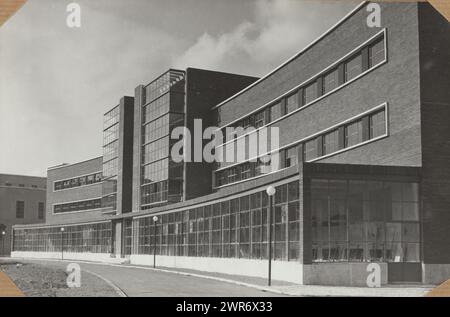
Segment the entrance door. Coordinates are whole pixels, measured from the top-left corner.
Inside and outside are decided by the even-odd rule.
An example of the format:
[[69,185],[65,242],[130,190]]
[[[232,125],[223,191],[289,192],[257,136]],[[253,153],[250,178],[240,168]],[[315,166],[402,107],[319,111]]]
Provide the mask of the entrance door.
[[422,270],[421,263],[411,263],[402,262],[398,263],[388,263],[388,283],[421,283],[422,279]]

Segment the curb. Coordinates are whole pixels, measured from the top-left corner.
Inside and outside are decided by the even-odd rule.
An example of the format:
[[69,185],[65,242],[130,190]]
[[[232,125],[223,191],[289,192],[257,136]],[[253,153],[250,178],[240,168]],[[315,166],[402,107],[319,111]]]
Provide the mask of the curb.
[[[129,265],[125,265],[109,263],[73,260],[48,259],[34,258],[15,258],[13,259],[28,261],[26,260],[37,261],[58,262],[81,263],[108,266],[127,268],[131,268],[156,271],[181,275],[185,276],[189,276],[217,281],[251,288],[259,290],[264,292],[268,292],[288,296],[300,296],[294,294],[279,290],[268,287],[247,283],[229,279],[211,276],[185,272],[172,270],[161,269],[149,267]],[[120,297],[127,297],[126,293],[124,292],[118,287],[108,280],[95,273],[84,270],[83,271],[93,274],[103,280],[120,293]]]
[[119,297],[128,297],[126,293],[119,287],[109,280],[98,274],[88,270],[86,270],[84,268],[83,272],[90,274],[102,280],[112,288],[114,288],[113,289]]

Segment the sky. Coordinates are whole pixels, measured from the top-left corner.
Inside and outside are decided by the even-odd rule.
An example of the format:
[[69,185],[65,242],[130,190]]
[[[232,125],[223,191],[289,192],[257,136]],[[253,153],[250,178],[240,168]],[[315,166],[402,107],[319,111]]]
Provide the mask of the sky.
[[[192,67],[257,76],[263,76],[302,49],[348,13],[360,1],[261,0],[63,0],[30,0],[0,28],[0,173],[45,176],[48,167],[66,163],[74,163],[102,155],[102,115],[117,104],[123,95],[133,96],[135,86],[148,83],[171,67],[182,69]],[[65,10],[72,1],[81,6],[81,28],[70,28],[65,24],[69,13]]]

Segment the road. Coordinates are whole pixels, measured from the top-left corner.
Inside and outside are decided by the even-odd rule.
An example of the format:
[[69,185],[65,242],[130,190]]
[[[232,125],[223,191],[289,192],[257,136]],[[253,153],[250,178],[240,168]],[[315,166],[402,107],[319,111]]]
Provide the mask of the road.
[[[164,272],[141,268],[123,266],[107,265],[92,263],[79,262],[73,261],[80,265],[83,277],[83,270],[94,273],[108,280],[123,291],[128,297],[269,297],[282,296],[278,294],[267,292],[252,288],[214,280],[191,276],[187,276],[174,273]],[[23,262],[34,263],[65,270],[69,262],[37,260],[20,260]]]

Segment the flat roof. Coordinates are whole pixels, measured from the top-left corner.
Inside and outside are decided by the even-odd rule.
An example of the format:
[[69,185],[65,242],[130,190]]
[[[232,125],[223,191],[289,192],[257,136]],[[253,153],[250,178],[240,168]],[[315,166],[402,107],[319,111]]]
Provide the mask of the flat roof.
[[103,156],[99,156],[94,158],[84,160],[79,162],[73,163],[64,163],[60,165],[53,166],[48,168],[47,170],[53,170],[61,168],[69,167],[75,165],[81,164],[86,162],[95,160],[101,158],[103,158]]

